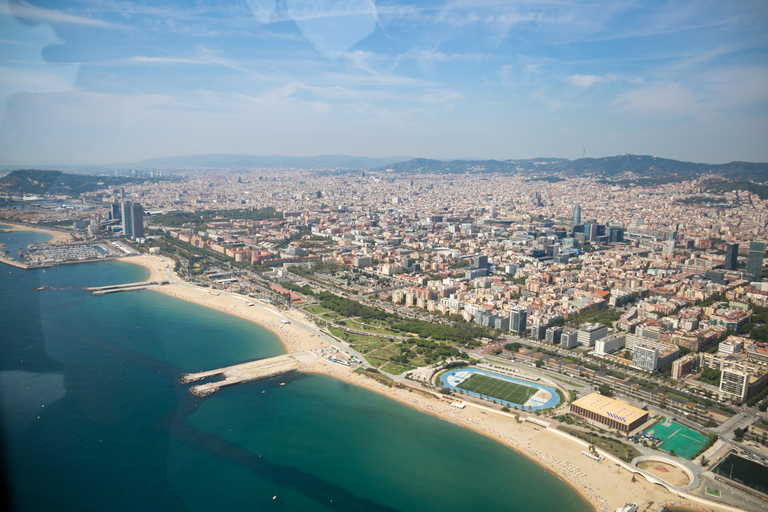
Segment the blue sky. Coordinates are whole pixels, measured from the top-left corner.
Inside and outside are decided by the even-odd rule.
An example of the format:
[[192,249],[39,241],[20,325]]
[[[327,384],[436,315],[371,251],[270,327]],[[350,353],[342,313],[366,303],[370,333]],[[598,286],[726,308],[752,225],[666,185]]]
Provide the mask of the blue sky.
[[314,155],[339,153],[368,156],[408,155],[435,158],[510,158],[557,157],[606,156],[624,153],[647,154],[699,162],[768,161],[768,2],[764,0],[589,1],[434,1],[415,3],[360,0],[210,0],[157,2],[122,0],[0,0],[0,165],[82,164],[130,162],[152,157],[209,153]]

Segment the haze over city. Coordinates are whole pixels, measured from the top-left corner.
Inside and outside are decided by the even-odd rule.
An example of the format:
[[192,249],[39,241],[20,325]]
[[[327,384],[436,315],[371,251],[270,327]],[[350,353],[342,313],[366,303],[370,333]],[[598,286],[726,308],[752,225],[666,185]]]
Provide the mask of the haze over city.
[[606,156],[624,153],[647,154],[697,162],[768,161],[766,134],[768,7],[761,1],[428,2],[310,1],[183,2],[77,1],[0,1],[0,110],[0,165],[108,164],[168,156],[210,153],[313,155],[338,153],[376,157],[399,155],[434,158],[509,158]]

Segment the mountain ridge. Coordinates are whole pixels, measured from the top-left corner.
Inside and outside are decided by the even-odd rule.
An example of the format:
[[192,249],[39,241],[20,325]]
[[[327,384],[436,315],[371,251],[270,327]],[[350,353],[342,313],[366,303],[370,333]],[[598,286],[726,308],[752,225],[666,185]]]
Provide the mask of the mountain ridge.
[[381,157],[366,157],[346,155],[322,155],[303,157],[280,155],[255,155],[212,153],[196,155],[163,157],[144,160],[129,164],[119,164],[123,167],[146,168],[262,168],[324,169],[333,168],[350,169],[366,169],[383,166],[413,158],[405,156]]
[[768,163],[757,163],[736,161],[723,164],[712,164],[687,162],[653,156],[624,154],[610,157],[576,159],[544,158],[511,160],[489,160],[479,161],[455,160],[445,161],[419,158],[376,168],[375,171],[434,174],[476,174],[500,172],[513,174],[548,175],[560,175],[564,177],[585,176],[613,179],[670,178],[691,179],[706,176],[718,176],[732,180],[768,181]]

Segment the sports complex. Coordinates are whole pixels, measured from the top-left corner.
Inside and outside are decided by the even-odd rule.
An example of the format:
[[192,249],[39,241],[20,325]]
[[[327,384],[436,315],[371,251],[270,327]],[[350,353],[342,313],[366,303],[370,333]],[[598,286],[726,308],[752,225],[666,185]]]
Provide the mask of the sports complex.
[[657,423],[646,430],[644,434],[655,437],[661,440],[658,448],[669,453],[672,451],[677,455],[690,460],[708,441],[707,437],[685,426],[670,420],[665,420]]
[[510,406],[534,410],[541,410],[557,406],[560,402],[559,396],[554,388],[540,384],[516,379],[473,368],[466,368],[446,372],[440,376],[441,383],[450,389],[470,395]]

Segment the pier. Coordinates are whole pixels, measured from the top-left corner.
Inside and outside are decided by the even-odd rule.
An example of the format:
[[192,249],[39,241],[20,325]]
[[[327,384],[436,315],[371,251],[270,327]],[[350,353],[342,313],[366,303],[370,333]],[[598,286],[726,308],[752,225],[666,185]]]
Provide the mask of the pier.
[[101,295],[120,292],[138,290],[157,285],[166,285],[170,283],[167,281],[145,281],[143,282],[113,285],[100,287],[88,287],[82,288],[86,291],[89,291],[91,295]]
[[254,381],[289,373],[296,371],[300,365],[301,354],[290,354],[264,359],[203,372],[184,374],[179,382],[183,384],[218,376],[223,374],[224,380],[210,382],[191,387],[190,392],[197,396],[208,396],[222,387],[240,383]]

